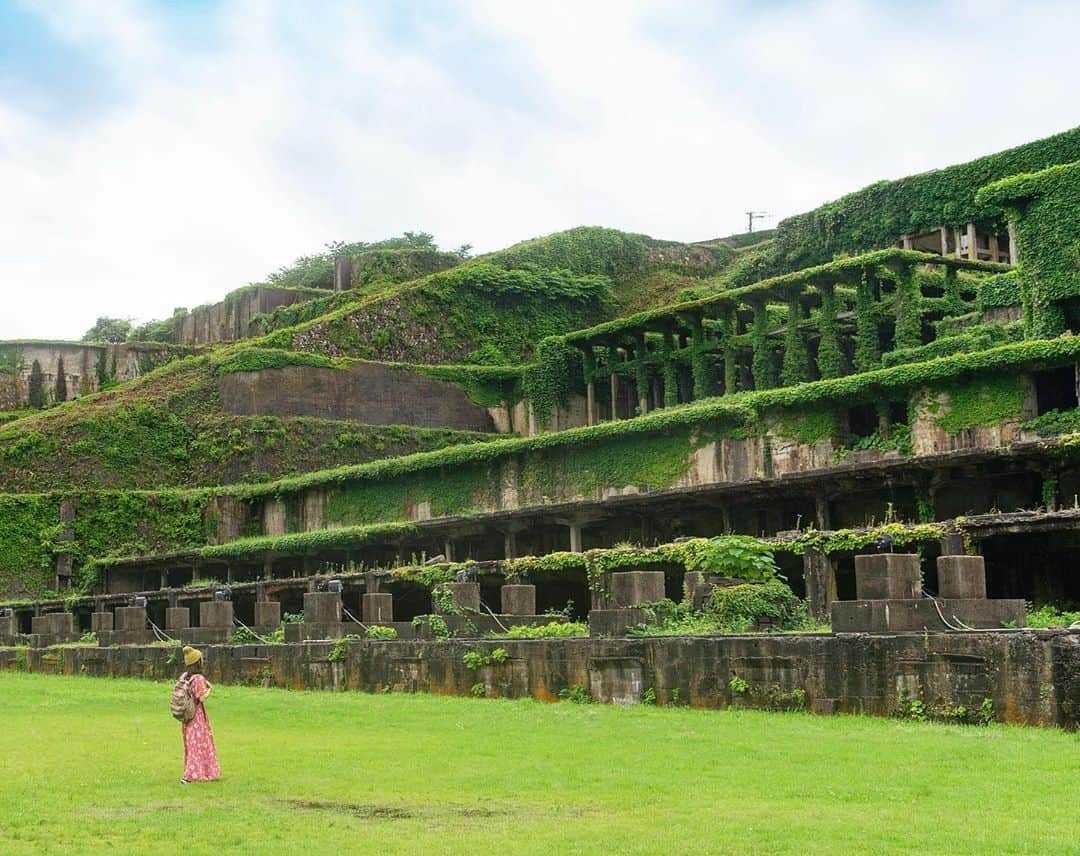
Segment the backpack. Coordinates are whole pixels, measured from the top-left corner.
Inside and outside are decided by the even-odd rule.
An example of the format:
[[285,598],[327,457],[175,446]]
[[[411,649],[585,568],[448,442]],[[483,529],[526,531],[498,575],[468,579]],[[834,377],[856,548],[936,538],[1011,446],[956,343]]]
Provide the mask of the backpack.
[[180,677],[174,685],[171,696],[170,707],[172,717],[184,724],[189,722],[195,717],[196,705],[189,686],[191,679],[186,671]]

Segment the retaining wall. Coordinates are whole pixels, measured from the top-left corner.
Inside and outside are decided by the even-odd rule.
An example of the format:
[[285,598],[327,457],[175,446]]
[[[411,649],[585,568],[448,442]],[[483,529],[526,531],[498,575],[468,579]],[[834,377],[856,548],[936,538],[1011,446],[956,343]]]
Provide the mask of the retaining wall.
[[[359,642],[349,645],[344,661],[330,662],[331,642],[272,645],[209,646],[205,649],[211,682],[270,685],[294,689],[411,692],[472,696],[480,684],[485,696],[556,700],[561,690],[582,686],[599,702],[639,703],[650,689],[659,704],[685,704],[703,708],[804,706],[813,713],[896,714],[902,694],[930,705],[962,706],[974,712],[989,698],[999,721],[1076,729],[1080,723],[1080,631],[1024,630],[985,633],[704,637],[674,637],[647,639],[491,640],[428,642]],[[146,646],[115,648],[0,649],[0,669],[172,680],[181,670],[172,647]],[[470,670],[462,659],[467,652],[490,653],[501,646],[509,652],[508,661]],[[746,692],[736,692],[730,685],[734,676],[746,681]]]

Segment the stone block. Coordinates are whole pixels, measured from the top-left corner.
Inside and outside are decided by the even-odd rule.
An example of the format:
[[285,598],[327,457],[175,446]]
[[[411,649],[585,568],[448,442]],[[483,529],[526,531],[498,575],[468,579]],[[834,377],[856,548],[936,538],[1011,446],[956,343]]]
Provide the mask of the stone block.
[[982,556],[944,555],[937,558],[938,586],[938,597],[949,599],[986,599],[986,587],[985,564]]
[[[450,593],[452,605],[457,609],[469,613],[479,613],[481,608],[480,587],[478,583],[472,582],[451,582],[443,584],[443,588]],[[440,611],[436,604],[436,612]]]
[[57,637],[71,637],[75,632],[74,615],[66,612],[44,614],[33,617],[31,623],[31,633]]
[[95,612],[91,614],[91,630],[96,634],[105,631],[111,632],[114,628],[114,617],[112,612]]
[[536,589],[535,585],[515,584],[504,584],[501,589],[501,613],[508,615],[536,615]]
[[256,627],[275,629],[281,625],[281,606],[280,602],[274,601],[257,601],[255,604],[254,615],[254,619]]
[[897,600],[919,598],[922,592],[921,579],[921,569],[919,556],[911,554],[877,554],[856,556],[855,563],[857,599],[861,601],[868,600]]
[[166,608],[165,619],[165,630],[182,630],[190,628],[190,609],[186,607],[171,607]]
[[18,625],[16,616],[12,616],[0,617],[0,639],[12,639],[17,635]]
[[304,623],[315,625],[340,624],[342,617],[342,606],[340,593],[332,592],[309,592],[304,594]]
[[233,620],[234,616],[233,605],[231,601],[200,601],[199,606],[199,628],[228,628],[231,634],[234,623]]
[[[890,633],[930,631],[943,632],[955,629],[943,622],[932,600],[925,598],[919,600],[907,599],[848,601],[834,602],[831,611],[833,633]],[[1007,623],[1019,627],[1026,623],[1025,601],[1016,599],[949,599],[940,601],[941,612],[951,625],[963,625],[975,629],[999,628]]]
[[625,636],[628,629],[646,623],[648,619],[644,610],[635,608],[625,609],[594,609],[589,612],[588,616],[589,636],[594,637],[618,637]]
[[119,632],[134,631],[141,631],[147,629],[147,611],[145,607],[118,607],[114,614],[114,622],[115,630]]
[[365,593],[362,597],[362,619],[365,624],[393,623],[393,599],[391,593]]
[[610,575],[610,599],[612,607],[626,609],[645,603],[660,601],[665,598],[665,574],[659,571],[630,571],[628,572],[615,572]]

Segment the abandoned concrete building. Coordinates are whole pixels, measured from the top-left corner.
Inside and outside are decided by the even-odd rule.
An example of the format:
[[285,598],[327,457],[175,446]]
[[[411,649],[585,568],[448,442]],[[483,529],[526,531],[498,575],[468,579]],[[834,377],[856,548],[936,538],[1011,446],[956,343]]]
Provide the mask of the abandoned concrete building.
[[[227,681],[268,673],[281,685],[471,692],[477,677],[459,664],[464,651],[509,647],[511,661],[483,672],[486,694],[550,696],[579,683],[601,700],[637,702],[645,689],[708,707],[728,703],[732,674],[746,678],[765,706],[798,698],[815,711],[893,712],[899,690],[974,711],[988,698],[1001,719],[1076,727],[1080,720],[1080,631],[1024,628],[1027,603],[1067,611],[1080,602],[1080,578],[1071,568],[1080,537],[1080,217],[1080,128],[967,163],[870,187],[779,223],[778,229],[687,245],[599,228],[577,228],[476,258],[439,251],[426,241],[352,246],[319,258],[317,276],[250,286],[209,307],[180,312],[131,343],[0,342],[0,612],[0,645],[31,645],[30,666],[111,674],[168,674],[167,651],[146,646],[161,639],[225,645],[215,667]],[[655,628],[723,601],[726,589],[771,585],[777,573],[815,629],[774,636],[764,616],[736,633],[693,633],[682,649]],[[337,671],[308,668],[352,633],[375,641],[358,643]],[[48,648],[90,634],[96,642],[58,658]],[[541,629],[554,624],[581,626],[586,638]],[[0,651],[0,666],[17,663],[14,648]],[[538,627],[534,642],[510,631]]]

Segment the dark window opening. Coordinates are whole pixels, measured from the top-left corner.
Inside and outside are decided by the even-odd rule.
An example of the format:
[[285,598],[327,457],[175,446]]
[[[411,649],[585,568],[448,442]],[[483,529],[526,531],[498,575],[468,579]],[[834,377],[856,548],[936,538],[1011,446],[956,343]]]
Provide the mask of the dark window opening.
[[908,402],[905,398],[904,400],[894,401],[888,402],[888,415],[890,424],[908,424],[909,413]]
[[877,407],[871,404],[854,407],[849,410],[849,432],[854,437],[868,437],[878,430],[879,423]]
[[1075,409],[1078,405],[1075,368],[1071,365],[1066,367],[1034,373],[1037,403],[1037,414],[1042,415],[1053,410],[1064,411]]

